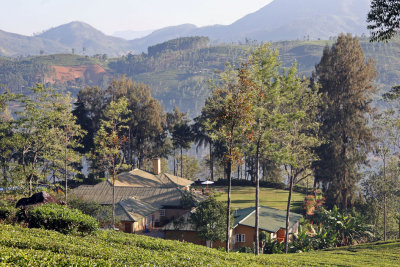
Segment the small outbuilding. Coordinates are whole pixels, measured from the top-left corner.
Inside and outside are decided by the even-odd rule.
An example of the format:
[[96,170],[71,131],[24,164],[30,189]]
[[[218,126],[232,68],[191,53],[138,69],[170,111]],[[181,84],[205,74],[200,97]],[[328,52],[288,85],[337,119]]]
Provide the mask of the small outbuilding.
[[[248,207],[250,208],[239,209],[234,212],[234,225],[232,228],[231,236],[232,246],[231,248],[238,249],[242,247],[253,247],[255,232],[255,207]],[[276,238],[280,241],[284,241],[286,222],[286,211],[263,206],[259,206],[259,231],[265,231],[269,233],[272,239]],[[178,225],[171,222],[164,226],[165,238],[166,239],[178,240],[201,245],[208,245],[208,242],[198,237],[196,230],[190,219],[193,210],[184,214],[179,221],[181,222]],[[299,214],[291,212],[289,219],[289,233],[293,234],[298,232],[299,222],[303,216]],[[212,247],[224,247],[226,243],[219,242],[215,242]]]

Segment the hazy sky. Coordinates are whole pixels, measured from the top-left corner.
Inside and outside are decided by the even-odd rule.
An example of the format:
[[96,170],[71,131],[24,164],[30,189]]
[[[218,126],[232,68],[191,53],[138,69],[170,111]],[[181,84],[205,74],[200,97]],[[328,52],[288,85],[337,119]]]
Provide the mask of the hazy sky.
[[249,13],[253,12],[273,1],[270,0],[147,0],[0,0],[1,11],[0,22],[0,30],[27,35],[31,35],[38,32],[73,21],[83,21],[102,31],[108,35],[120,30],[148,30],[186,23],[190,23],[200,26],[216,24],[229,24]]

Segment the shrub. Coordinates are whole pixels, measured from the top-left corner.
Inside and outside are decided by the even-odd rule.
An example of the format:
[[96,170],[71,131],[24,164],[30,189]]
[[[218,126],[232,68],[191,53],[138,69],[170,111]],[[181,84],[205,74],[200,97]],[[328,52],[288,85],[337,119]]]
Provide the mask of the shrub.
[[16,212],[16,209],[14,207],[6,206],[2,206],[4,207],[0,207],[0,220],[4,220],[5,221],[10,222],[14,221]]
[[68,203],[68,206],[72,209],[77,209],[81,211],[82,213],[90,216],[95,218],[100,224],[100,225],[104,226],[108,225],[112,223],[112,207],[108,205],[109,206],[104,206],[94,201],[85,201],[77,198],[73,198],[75,199],[71,199]]
[[92,217],[84,214],[80,211],[76,209],[70,209],[64,206],[59,205],[55,204],[47,204],[39,206],[27,211],[28,222],[30,227],[38,228],[42,228],[50,230],[54,230],[65,234],[74,233],[78,232],[83,234],[85,233],[89,234],[92,233],[98,229],[98,222]]
[[68,201],[68,206],[72,209],[77,209],[81,211],[82,213],[90,216],[95,217],[99,214],[102,208],[102,207],[99,203],[92,201],[84,201],[80,199],[76,198],[74,198]]
[[283,252],[285,248],[284,242],[279,243],[277,239],[271,239],[269,235],[268,235],[266,240],[265,241],[263,251],[264,254],[274,254],[283,253]]

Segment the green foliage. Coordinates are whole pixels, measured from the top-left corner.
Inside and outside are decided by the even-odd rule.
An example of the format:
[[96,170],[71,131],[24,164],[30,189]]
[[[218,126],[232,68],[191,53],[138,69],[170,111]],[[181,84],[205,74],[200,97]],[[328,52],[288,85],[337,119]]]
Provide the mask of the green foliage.
[[375,63],[371,60],[366,61],[357,37],[349,35],[340,35],[333,47],[325,47],[320,63],[316,66],[315,79],[320,85],[320,91],[323,95],[323,101],[319,110],[320,134],[327,141],[316,150],[319,160],[314,163],[316,182],[321,184],[327,197],[327,203],[331,208],[335,204],[344,209],[352,207],[356,197],[356,187],[361,178],[359,169],[367,162],[367,155],[372,149],[373,136],[367,117],[372,111],[370,106],[372,95],[375,91],[374,82],[376,75]]
[[195,37],[186,37],[174,39],[163,43],[148,47],[148,52],[149,56],[154,56],[160,53],[162,53],[168,51],[178,51],[196,49],[204,48],[208,46],[211,40],[207,37],[203,37],[197,36]]
[[368,14],[367,22],[372,23],[367,26],[371,31],[371,41],[387,41],[397,34],[400,27],[400,12],[399,14],[400,1],[396,0],[373,0],[371,3],[371,9]]
[[269,235],[268,236],[264,241],[263,251],[264,254],[278,254],[283,253],[284,249],[284,243],[282,242],[278,242],[278,240],[276,239],[271,239]]
[[32,91],[32,95],[20,97],[18,100],[20,106],[17,112],[17,118],[12,121],[12,130],[6,139],[1,138],[1,142],[7,141],[4,145],[8,147],[13,155],[13,160],[9,159],[12,163],[12,176],[7,178],[10,180],[24,179],[26,183],[24,189],[31,194],[33,190],[33,183],[40,181],[46,181],[46,177],[50,175],[55,179],[56,177],[60,180],[68,177],[66,173],[78,173],[78,171],[70,164],[80,162],[80,155],[76,153],[74,149],[80,146],[79,139],[84,133],[75,122],[75,117],[71,114],[72,108],[72,99],[69,94],[60,94],[49,88],[45,88],[39,83]]
[[177,171],[177,174],[181,175],[180,174],[181,166],[180,162],[182,159],[182,165],[183,169],[182,176],[183,177],[190,180],[195,181],[197,180],[200,169],[198,161],[198,159],[194,156],[183,155],[181,159],[179,159]]
[[144,159],[150,159],[158,157],[166,157],[168,153],[169,147],[165,140],[166,116],[162,106],[150,93],[150,87],[146,84],[134,82],[126,77],[122,77],[111,82],[107,90],[113,99],[127,98],[127,109],[130,113],[125,115],[126,120],[125,123],[126,127],[123,133],[128,139],[125,145],[124,150],[126,160],[129,165],[134,166],[134,155],[136,154],[138,163],[137,166],[142,169]]
[[76,209],[70,209],[66,207],[55,204],[46,204],[27,210],[27,217],[30,227],[38,228],[42,228],[50,230],[54,230],[65,234],[76,233],[86,234],[90,234],[94,232],[98,229],[98,224],[96,220],[92,217],[84,214],[80,211]]
[[[365,219],[360,214],[354,213],[350,213],[342,212],[335,206],[331,211],[326,210],[322,208],[317,212],[314,218],[314,222],[323,226],[326,231],[330,231],[332,233],[329,235],[335,235],[336,243],[337,246],[343,246],[366,242],[373,239],[372,226],[365,223]],[[328,234],[324,234],[324,238]]]
[[214,196],[209,196],[206,200],[200,203],[196,210],[192,213],[191,218],[197,232],[198,236],[206,240],[215,241],[219,240],[223,242],[226,240],[225,231],[227,215],[226,204],[215,199]]
[[30,265],[35,266],[71,266],[75,265],[82,266],[122,266],[137,265],[176,266],[269,266],[320,266],[324,265],[347,266],[396,266],[400,259],[400,242],[375,243],[316,252],[284,255],[268,255],[256,257],[250,254],[234,253],[227,254],[217,250],[191,244],[174,241],[151,238],[145,236],[128,234],[111,231],[99,231],[97,235],[79,236],[64,235],[54,231],[48,231],[40,229],[30,229],[0,224],[0,264],[24,266]]

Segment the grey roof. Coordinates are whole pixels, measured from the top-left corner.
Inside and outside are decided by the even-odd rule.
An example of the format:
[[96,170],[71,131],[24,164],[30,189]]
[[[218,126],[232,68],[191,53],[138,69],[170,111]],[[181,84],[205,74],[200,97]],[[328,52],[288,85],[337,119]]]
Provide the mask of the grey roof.
[[[286,227],[286,211],[263,206],[259,206],[259,229],[265,231],[275,233],[280,229]],[[238,225],[242,225],[251,227],[255,227],[255,207],[248,207],[250,208],[239,209],[235,211],[234,218],[234,224],[233,228],[237,227]],[[195,231],[195,227],[190,220],[191,213],[196,211],[194,209],[193,211],[186,213],[182,215],[185,223],[178,227],[178,230],[183,231]],[[300,220],[303,216],[299,214],[293,213],[291,212],[289,219],[290,220],[289,229]],[[163,230],[176,230],[176,227],[173,222],[171,222],[164,226]]]
[[[286,211],[272,208],[264,206],[259,206],[259,228],[265,231],[275,233],[280,229],[286,227]],[[235,218],[235,223],[234,228],[238,225],[242,225],[251,227],[255,227],[255,207],[253,207],[237,211],[240,212],[240,217]],[[289,218],[290,223],[289,224],[289,229],[291,229],[303,216],[299,214],[291,212]]]
[[[133,197],[142,201],[148,202],[148,198],[154,201],[164,201],[168,202],[168,205],[175,206],[179,205],[180,198],[176,192],[180,192],[178,189],[189,185],[193,182],[183,178],[167,174],[161,174],[157,175],[138,169],[132,171],[119,174],[117,179],[115,182],[115,200],[116,202]],[[110,180],[107,180],[93,186],[87,185],[83,185],[76,188],[71,191],[71,194],[86,201],[94,201],[103,204],[112,204],[112,184]]]
[[147,216],[152,214],[160,209],[162,206],[158,205],[161,203],[152,204],[144,202],[143,202],[132,197],[124,200],[120,201],[116,207],[116,215],[120,221],[138,221],[143,218]]
[[[193,183],[192,181],[179,177],[167,174],[161,174],[157,175],[138,169],[132,171],[119,174],[115,183],[115,202],[119,204],[116,207],[116,215],[122,221],[136,221],[143,217],[153,213],[163,207],[179,207],[182,196],[182,189],[187,186]],[[93,186],[89,185],[80,186],[71,191],[71,195],[79,198],[85,201],[94,201],[104,205],[108,205],[112,204],[113,189],[111,181],[107,180]]]
[[[180,202],[181,194],[182,194],[180,189],[176,187],[156,188],[158,187],[130,187],[126,186],[122,187],[118,186],[115,186],[115,200],[116,202],[133,197],[142,201],[151,203],[154,202],[162,202],[169,206],[179,206]],[[75,196],[85,201],[94,201],[106,205],[112,204],[112,191],[113,189],[111,183],[107,181],[105,181],[93,186],[81,186],[71,191],[71,195]]]

